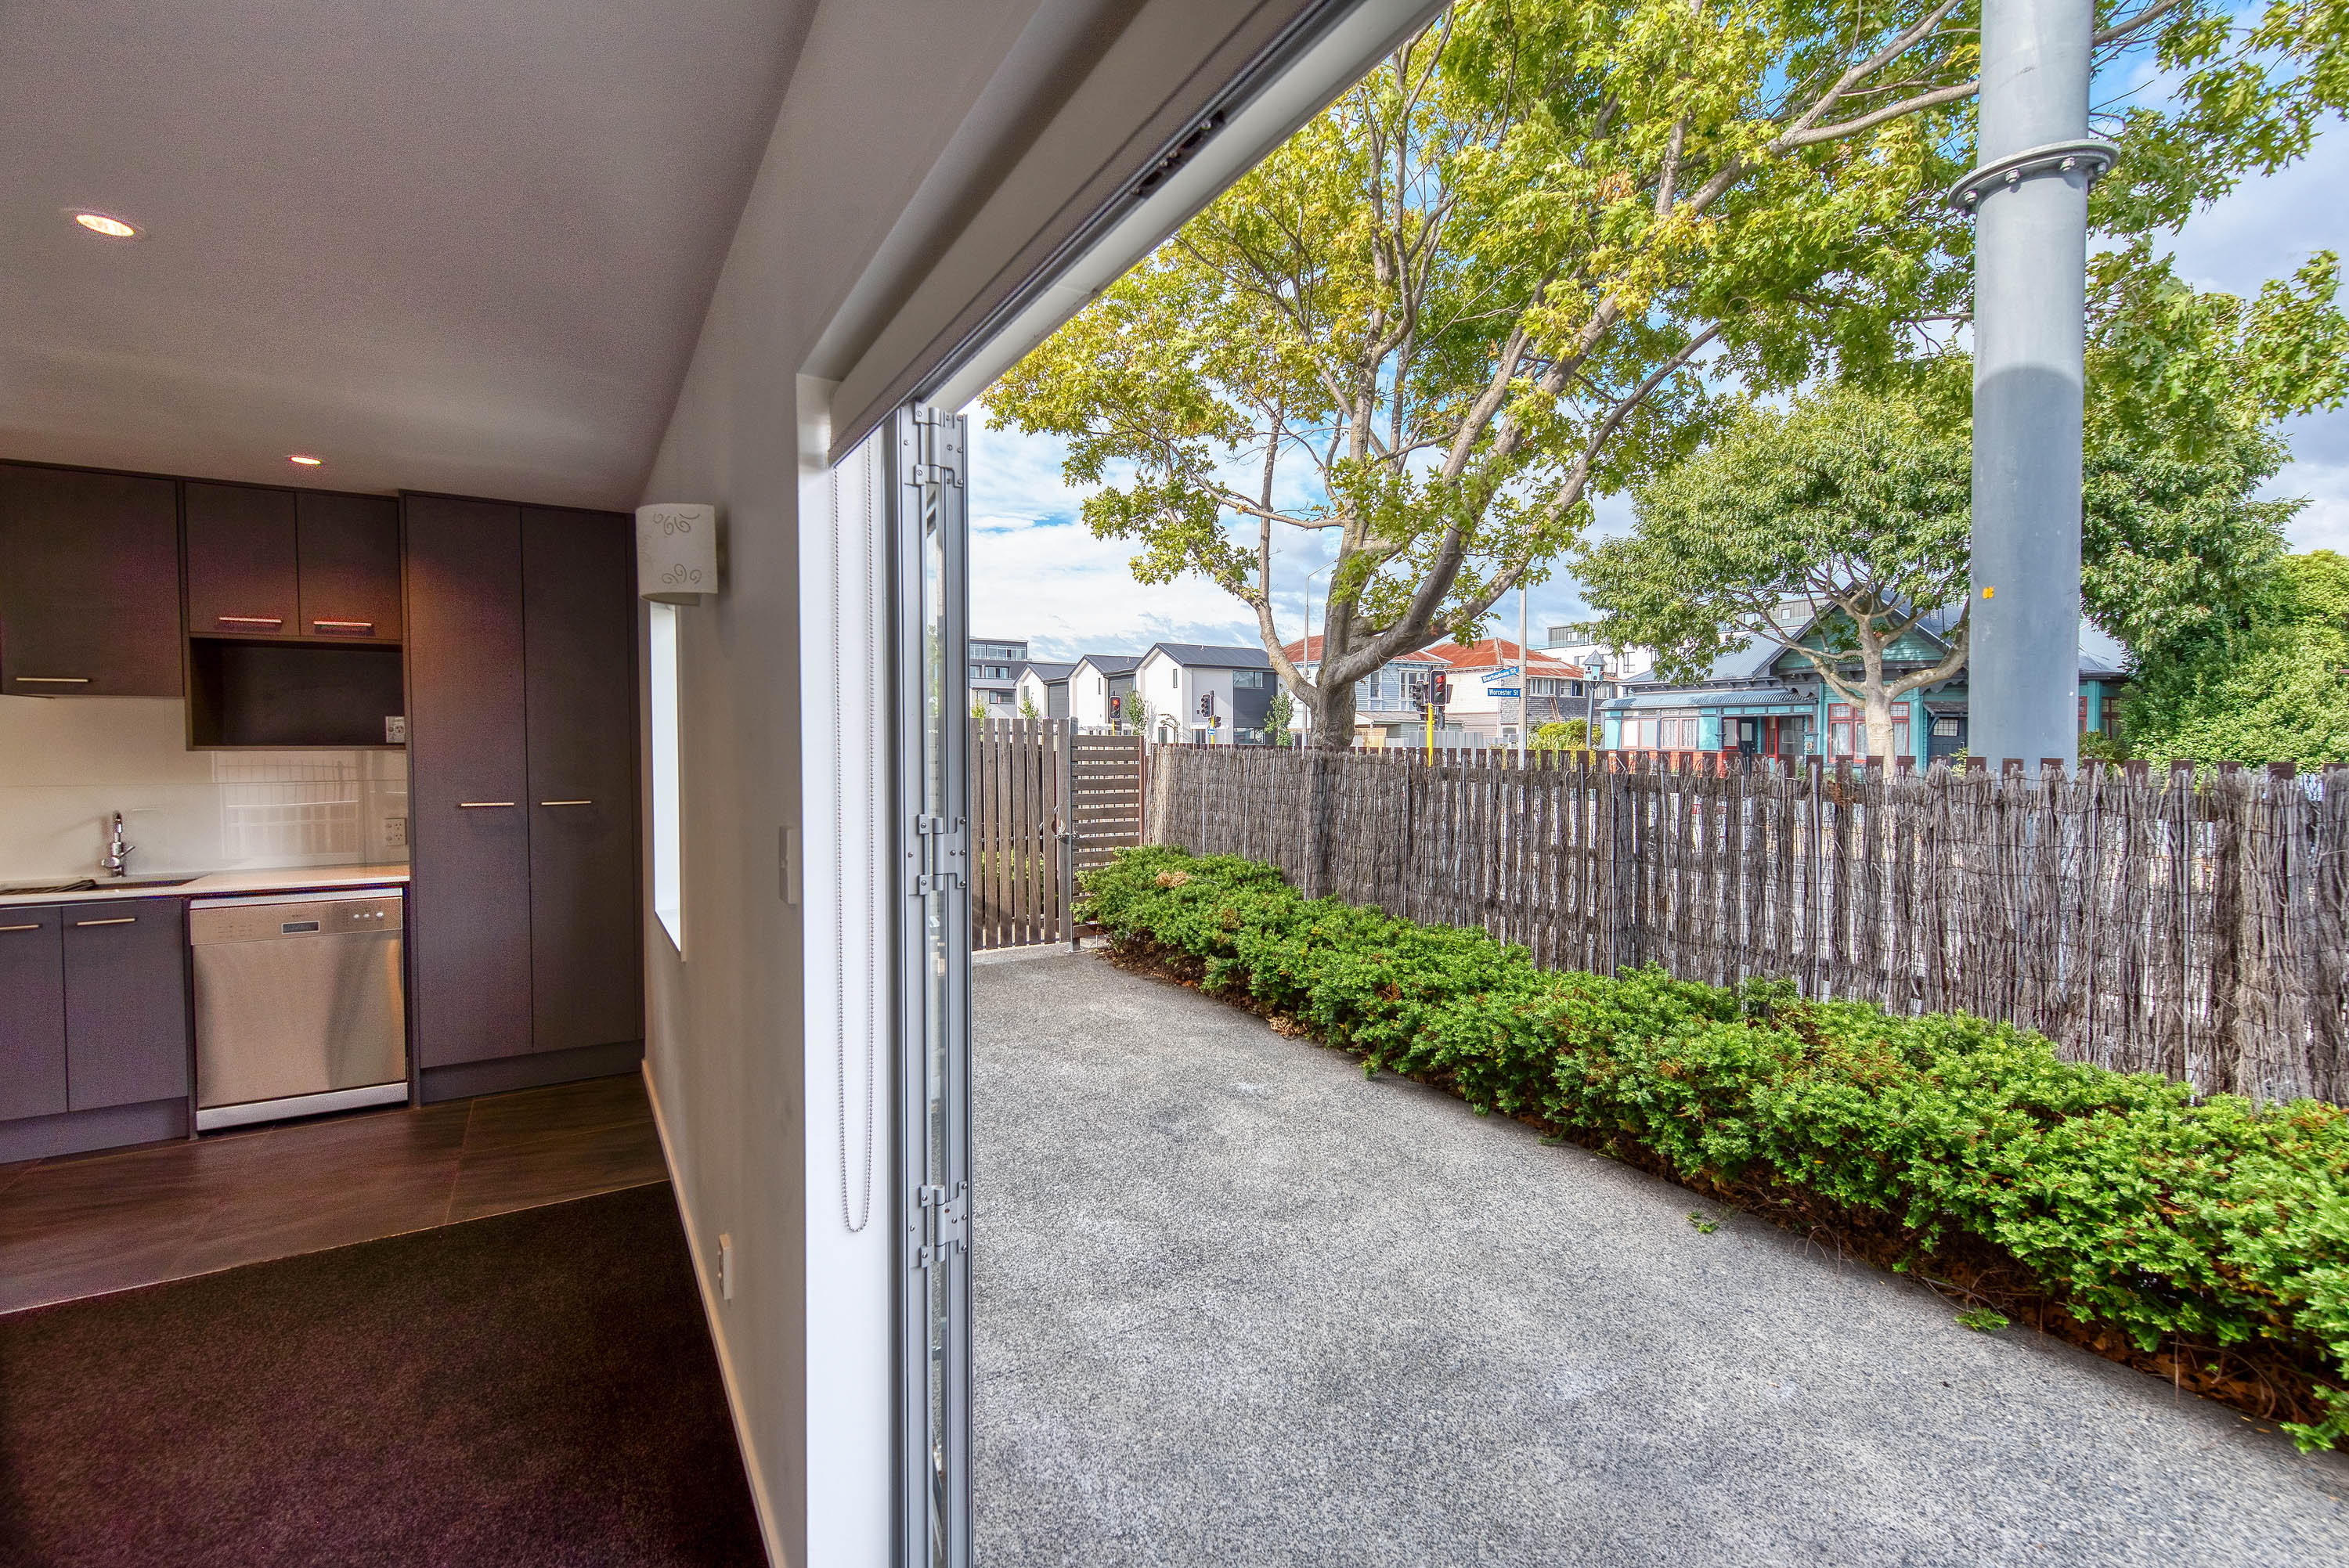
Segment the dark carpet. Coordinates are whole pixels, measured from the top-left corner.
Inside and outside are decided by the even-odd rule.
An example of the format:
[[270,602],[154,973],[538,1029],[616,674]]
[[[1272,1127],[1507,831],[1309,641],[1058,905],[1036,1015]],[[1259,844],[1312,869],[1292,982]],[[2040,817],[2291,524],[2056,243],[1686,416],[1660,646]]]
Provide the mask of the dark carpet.
[[517,1565],[543,1568],[763,1563],[751,1503],[670,1190],[661,1183],[0,1318],[0,1563],[14,1568],[290,1564]]

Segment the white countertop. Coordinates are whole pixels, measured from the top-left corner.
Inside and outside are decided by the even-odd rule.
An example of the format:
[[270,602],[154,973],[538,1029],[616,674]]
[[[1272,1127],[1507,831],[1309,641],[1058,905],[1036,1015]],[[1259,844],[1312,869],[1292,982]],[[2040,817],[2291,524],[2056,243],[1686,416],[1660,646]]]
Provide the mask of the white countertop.
[[[285,868],[249,868],[199,874],[175,887],[108,885],[65,892],[0,894],[0,907],[148,897],[198,897],[405,884],[409,881],[409,865],[402,862],[375,865],[336,865]],[[171,872],[140,868],[126,880],[133,882],[179,875]],[[0,884],[43,880],[26,877],[0,879]],[[58,876],[48,881],[64,882],[78,879]]]

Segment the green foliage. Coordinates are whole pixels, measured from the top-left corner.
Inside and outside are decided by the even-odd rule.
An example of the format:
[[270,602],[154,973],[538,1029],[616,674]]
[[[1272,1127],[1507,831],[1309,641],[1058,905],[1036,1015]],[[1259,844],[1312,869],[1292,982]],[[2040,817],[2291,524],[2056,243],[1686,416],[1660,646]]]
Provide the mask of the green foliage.
[[2160,659],[2147,659],[2137,673],[2127,717],[2129,745],[2142,756],[2252,763],[2291,759],[2308,769],[2349,758],[2349,557],[2321,551],[2287,557],[2243,613],[2202,625],[2167,643]]
[[2010,1320],[2003,1315],[1987,1307],[1975,1307],[1958,1313],[1955,1320],[1963,1326],[1979,1333],[1994,1334],[2009,1326]]
[[[1526,953],[1475,930],[1423,926],[1330,900],[1305,901],[1265,865],[1150,846],[1086,875],[1082,917],[1199,959],[1206,989],[1240,992],[1307,1022],[1324,1040],[1363,1055],[1366,1069],[1423,1074],[1476,1106],[1638,1144],[1691,1179],[1763,1174],[1904,1226],[1920,1248],[1968,1234],[2002,1248],[2079,1313],[2113,1326],[2147,1351],[2183,1336],[2230,1344],[2265,1340],[2322,1361],[2338,1384],[2349,1380],[2349,1112],[2312,1100],[2261,1108],[2231,1095],[2199,1099],[2187,1086],[2062,1061],[2040,1036],[1964,1016],[1894,1016],[1864,1003],[1802,1001],[1785,982],[1722,989],[1634,969],[1612,977],[1536,969]],[[2286,1429],[2306,1448],[2349,1438],[2349,1390],[2323,1389],[2328,1418]]]
[[1268,706],[1266,724],[1273,744],[1278,747],[1288,747],[1294,744],[1296,738],[1291,728],[1295,713],[1294,703],[1286,689],[1277,689]]
[[1549,722],[1539,727],[1530,738],[1534,749],[1564,751],[1587,749],[1589,746],[1589,723],[1585,717],[1568,720]]
[[1719,1227],[1717,1222],[1707,1218],[1699,1212],[1691,1212],[1687,1216],[1688,1221],[1701,1234],[1712,1234],[1716,1233]]
[[988,706],[982,696],[974,696],[970,703],[969,717],[975,719],[985,720],[988,716]]
[[1037,707],[1031,696],[1023,690],[1019,699],[1019,714],[1024,719],[1034,720],[1040,719],[1043,716]]
[[1964,666],[1968,613],[1945,633],[1946,654],[1932,664],[1900,674],[1884,667],[1896,645],[1938,607],[1968,599],[1971,463],[1961,362],[1940,365],[1894,392],[1873,392],[1847,384],[1801,396],[1783,409],[1752,404],[1702,453],[1639,487],[1633,531],[1578,551],[1575,560],[1588,602],[1603,612],[1609,639],[1655,648],[1660,668],[1674,679],[1695,679],[1728,645],[1754,637],[1808,662],[1825,682],[1868,715],[1871,753],[1891,755],[1893,704],[1914,690],[1951,679]]
[[[1826,377],[1895,381],[1969,314],[1971,227],[1934,200],[1971,161],[1979,7],[1949,0],[1759,0],[1727,7],[1666,0],[1459,0],[1032,354],[988,394],[991,422],[1062,437],[1094,531],[1135,542],[1134,574],[1147,583],[1198,573],[1248,604],[1285,687],[1313,711],[1319,744],[1349,742],[1353,682],[1442,634],[1468,635],[1509,586],[1533,580],[1584,528],[1592,494],[1621,491],[1675,464],[1736,408],[1714,388],[1780,391]],[[2098,0],[2099,67],[2113,82],[2158,69],[2184,106],[2100,116],[2124,153],[2091,199],[2094,227],[2118,244],[2178,222],[2245,174],[2290,162],[2349,97],[2341,0],[2277,0],[2246,33],[2217,0]],[[1309,680],[1284,657],[1271,611],[1278,531],[1320,531],[1336,541],[1318,670]]]

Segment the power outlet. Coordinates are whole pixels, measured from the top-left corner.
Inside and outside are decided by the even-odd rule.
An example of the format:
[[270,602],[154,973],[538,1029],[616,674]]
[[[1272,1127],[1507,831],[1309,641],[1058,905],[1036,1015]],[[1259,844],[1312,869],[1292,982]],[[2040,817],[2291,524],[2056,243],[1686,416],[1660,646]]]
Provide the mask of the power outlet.
[[408,842],[408,820],[405,815],[388,815],[383,820],[383,843],[386,848],[405,847]]
[[722,1301],[730,1301],[733,1294],[734,1273],[733,1244],[730,1234],[721,1233],[718,1240],[718,1253],[716,1263],[718,1294]]

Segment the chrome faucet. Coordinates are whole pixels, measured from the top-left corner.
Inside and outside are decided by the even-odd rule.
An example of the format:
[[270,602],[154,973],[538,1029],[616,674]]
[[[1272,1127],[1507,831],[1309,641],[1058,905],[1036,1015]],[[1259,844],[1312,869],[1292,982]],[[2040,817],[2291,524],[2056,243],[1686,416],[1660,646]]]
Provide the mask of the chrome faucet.
[[110,841],[106,853],[100,857],[99,869],[107,876],[119,879],[127,875],[129,855],[135,847],[125,840],[124,820],[119,811],[112,814]]

